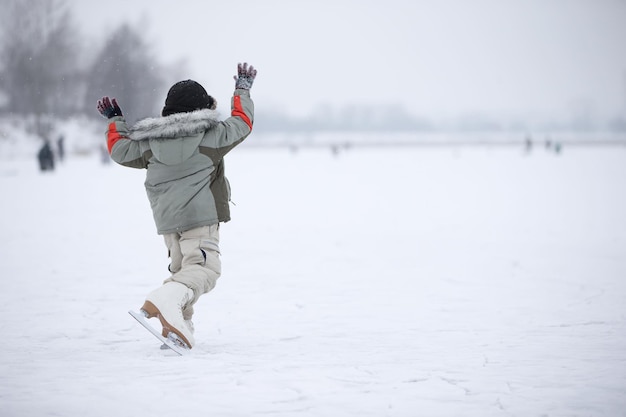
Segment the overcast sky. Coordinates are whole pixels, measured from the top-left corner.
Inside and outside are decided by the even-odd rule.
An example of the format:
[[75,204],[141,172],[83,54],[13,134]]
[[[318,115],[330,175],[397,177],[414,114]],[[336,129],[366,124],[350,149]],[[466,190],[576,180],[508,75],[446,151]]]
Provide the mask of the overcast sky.
[[185,62],[189,71],[178,74],[179,79],[191,78],[200,82],[223,105],[227,105],[232,92],[236,62],[246,60],[256,66],[259,73],[252,92],[258,109],[280,110],[293,114],[306,114],[325,102],[337,108],[349,104],[398,104],[415,114],[437,119],[470,114],[489,114],[528,117],[567,117],[584,112],[600,118],[626,114],[626,0],[316,0],[312,1],[260,0],[216,1],[109,0],[102,2],[70,0],[75,16],[85,31],[85,42],[93,42],[124,20],[143,29],[154,51],[165,64]]

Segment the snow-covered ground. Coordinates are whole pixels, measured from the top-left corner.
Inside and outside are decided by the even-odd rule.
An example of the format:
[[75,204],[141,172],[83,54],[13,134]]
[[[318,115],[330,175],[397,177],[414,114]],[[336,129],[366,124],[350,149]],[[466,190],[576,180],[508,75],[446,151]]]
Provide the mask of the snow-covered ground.
[[516,147],[471,147],[354,149],[335,155],[324,149],[291,151],[240,146],[227,157],[227,171],[233,190],[232,221],[221,228],[223,273],[215,290],[198,301],[195,318],[197,346],[184,358],[159,349],[159,343],[126,313],[141,306],[145,295],[167,277],[168,260],[161,238],[156,235],[143,186],[144,172],[100,163],[97,157],[69,157],[54,173],[39,174],[34,158],[0,162],[1,230],[0,322],[5,340],[0,357],[0,416],[8,416],[300,416],[626,416],[626,146],[565,148],[560,156],[539,147],[528,155]]

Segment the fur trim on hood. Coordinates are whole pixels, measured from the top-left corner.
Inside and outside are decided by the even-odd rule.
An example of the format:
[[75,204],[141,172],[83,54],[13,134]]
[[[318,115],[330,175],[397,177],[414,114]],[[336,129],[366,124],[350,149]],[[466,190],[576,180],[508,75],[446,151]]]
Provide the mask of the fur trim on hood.
[[139,141],[153,139],[171,139],[195,135],[208,130],[219,123],[219,115],[217,111],[208,109],[202,109],[191,112],[183,113],[175,113],[168,116],[142,119],[130,128],[129,139]]

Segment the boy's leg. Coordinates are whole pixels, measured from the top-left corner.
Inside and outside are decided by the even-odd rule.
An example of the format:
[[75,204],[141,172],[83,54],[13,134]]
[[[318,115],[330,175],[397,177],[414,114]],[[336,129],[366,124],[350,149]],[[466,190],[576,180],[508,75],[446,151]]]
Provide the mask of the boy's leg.
[[193,314],[193,305],[201,295],[210,291],[214,288],[217,280],[221,274],[221,261],[219,257],[219,224],[201,227],[180,233],[165,235],[165,241],[169,251],[171,260],[170,269],[173,275],[164,282],[179,282],[192,289],[194,293],[194,299],[183,312],[185,319],[189,320]]
[[180,233],[173,233],[164,235],[164,239],[166,246],[168,250],[168,256],[170,259],[170,264],[168,267],[169,271],[173,274],[179,272],[182,266],[182,254],[179,241],[180,237]]

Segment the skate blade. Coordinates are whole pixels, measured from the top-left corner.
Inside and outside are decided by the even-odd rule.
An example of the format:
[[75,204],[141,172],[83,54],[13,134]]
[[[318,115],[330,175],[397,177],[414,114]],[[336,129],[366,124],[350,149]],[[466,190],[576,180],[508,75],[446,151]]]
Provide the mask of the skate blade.
[[185,342],[179,335],[175,333],[170,331],[167,335],[167,339],[181,349],[190,350],[190,347]]
[[162,327],[162,336],[169,339],[171,333],[176,338],[172,340],[183,348],[188,350],[191,349],[190,345],[187,340],[176,328],[171,325],[166,321],[157,307],[150,301],[146,300],[143,305],[140,309],[141,314],[144,314],[148,318],[157,317],[161,323]]

